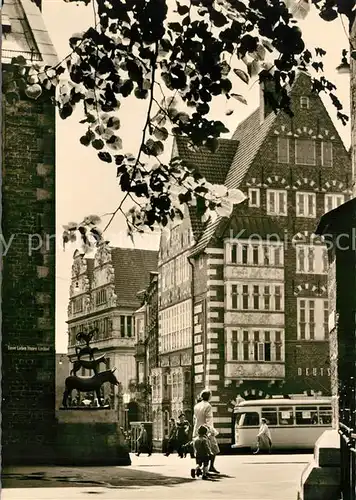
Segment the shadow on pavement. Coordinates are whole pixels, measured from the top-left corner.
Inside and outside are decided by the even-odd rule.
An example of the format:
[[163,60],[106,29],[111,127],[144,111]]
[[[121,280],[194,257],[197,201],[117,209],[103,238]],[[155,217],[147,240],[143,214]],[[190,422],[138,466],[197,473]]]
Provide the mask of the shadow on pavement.
[[191,482],[192,478],[185,478],[168,476],[148,471],[131,470],[125,467],[114,467],[106,468],[96,467],[74,468],[59,468],[57,467],[29,473],[8,468],[3,470],[2,475],[2,488],[39,488],[44,487],[48,488],[63,487],[90,486],[114,488],[136,488],[150,486],[167,486],[171,487],[180,484]]
[[[149,471],[144,471],[122,467],[110,467],[106,468],[98,467],[67,468],[53,467],[46,467],[46,469],[31,472],[15,468],[7,468],[2,471],[2,488],[38,488],[74,487],[89,486],[113,488],[136,488],[154,486],[159,486],[174,487],[174,486],[195,481],[189,477],[184,478],[169,476]],[[217,482],[222,479],[232,477],[222,474],[209,476],[209,481]]]

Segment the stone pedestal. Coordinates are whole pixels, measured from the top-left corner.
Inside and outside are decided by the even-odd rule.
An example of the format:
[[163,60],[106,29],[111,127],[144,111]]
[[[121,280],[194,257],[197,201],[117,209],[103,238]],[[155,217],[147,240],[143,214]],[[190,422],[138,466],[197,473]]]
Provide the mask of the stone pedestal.
[[340,438],[337,430],[328,430],[323,433],[315,444],[313,461],[307,466],[302,475],[300,488],[298,494],[298,500],[340,500]]
[[111,465],[122,466],[131,465],[128,447],[123,434],[117,421],[117,415],[114,410],[97,408],[59,409],[56,414],[58,424],[57,426],[56,461],[58,465],[74,465],[79,466],[90,465],[94,466]]

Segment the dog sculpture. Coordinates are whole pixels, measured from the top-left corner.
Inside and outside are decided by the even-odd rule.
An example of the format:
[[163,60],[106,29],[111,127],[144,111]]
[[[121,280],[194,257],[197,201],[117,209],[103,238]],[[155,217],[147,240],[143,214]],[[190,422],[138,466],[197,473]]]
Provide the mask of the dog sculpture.
[[99,357],[95,359],[87,360],[80,359],[79,355],[77,359],[73,361],[73,366],[69,374],[75,376],[77,372],[82,368],[93,370],[95,375],[98,374],[98,369],[101,363],[105,364],[106,362],[106,357],[105,359],[106,354],[104,354]]

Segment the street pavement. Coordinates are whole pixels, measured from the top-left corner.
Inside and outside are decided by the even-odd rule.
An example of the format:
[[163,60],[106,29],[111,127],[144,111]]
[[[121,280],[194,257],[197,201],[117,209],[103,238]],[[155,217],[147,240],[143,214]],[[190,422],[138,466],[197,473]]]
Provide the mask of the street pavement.
[[87,500],[97,496],[99,500],[164,500],[168,498],[172,500],[218,500],[223,499],[246,500],[296,500],[301,473],[312,457],[306,454],[296,455],[243,455],[217,456],[216,466],[222,473],[209,481],[190,478],[190,470],[194,463],[190,458],[180,459],[175,454],[167,458],[160,454],[155,454],[150,457],[143,455],[139,457],[132,455],[132,465],[127,467],[15,467],[3,470],[1,500]]

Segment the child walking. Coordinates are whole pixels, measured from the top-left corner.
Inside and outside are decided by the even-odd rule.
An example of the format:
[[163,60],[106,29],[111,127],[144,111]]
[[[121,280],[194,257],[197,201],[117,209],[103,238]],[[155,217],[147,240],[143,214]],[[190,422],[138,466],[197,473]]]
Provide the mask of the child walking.
[[198,437],[194,438],[193,443],[196,461],[197,467],[191,469],[191,477],[194,478],[201,475],[203,480],[208,480],[208,473],[209,463],[212,455],[208,439],[208,431],[207,427],[203,425],[199,427],[198,432]]

